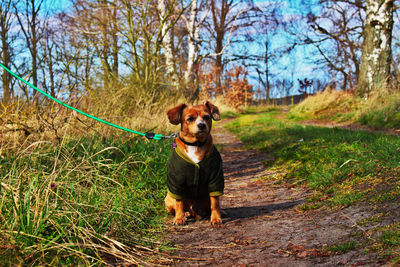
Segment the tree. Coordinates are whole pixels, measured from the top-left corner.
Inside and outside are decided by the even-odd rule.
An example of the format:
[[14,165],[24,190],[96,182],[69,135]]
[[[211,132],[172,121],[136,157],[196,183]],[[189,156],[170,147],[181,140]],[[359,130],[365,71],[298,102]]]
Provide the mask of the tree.
[[307,21],[307,29],[302,31],[298,29],[295,34],[301,36],[297,42],[315,47],[313,60],[317,66],[325,65],[329,73],[337,79],[342,80],[342,89],[346,90],[355,88],[357,79],[359,72],[362,30],[365,17],[364,12],[365,7],[361,1],[337,0],[320,0],[319,2],[322,8],[318,14],[314,14],[310,10],[304,19]]
[[103,73],[103,79],[106,84],[112,85],[119,79],[119,55],[120,51],[119,36],[119,30],[120,20],[118,12],[119,8],[116,0],[109,1],[103,0],[74,0],[75,13],[70,19],[70,23],[74,31],[86,41],[86,46],[90,45],[100,62]]
[[363,36],[362,53],[360,69],[360,73],[358,78],[357,95],[364,97],[367,97],[371,91],[381,87],[386,88],[388,85],[388,81],[390,73],[390,68],[392,60],[392,54],[391,45],[393,25],[393,8],[394,0],[366,0],[366,19],[363,31]]
[[260,49],[256,49],[259,54],[255,55],[256,63],[255,63],[259,81],[262,85],[264,89],[265,93],[265,97],[267,101],[269,101],[271,92],[271,84],[270,80],[271,76],[270,65],[272,64],[273,60],[277,58],[277,54],[276,51],[272,51],[273,38],[276,33],[281,25],[283,19],[279,11],[283,8],[280,3],[266,3],[260,4],[259,11],[259,21],[255,24],[254,31],[257,36],[253,37],[260,46]]
[[[43,62],[44,62],[42,70],[43,84],[43,88],[44,86],[46,92],[50,93],[51,96],[56,97],[56,54],[55,49],[56,51],[56,46],[52,39],[55,34],[49,23],[47,21],[43,30],[43,37],[40,41],[43,49],[42,54]],[[49,82],[47,79],[48,76]]]
[[233,107],[237,108],[241,106],[246,106],[251,103],[253,98],[254,92],[252,91],[253,85],[249,84],[246,76],[248,74],[242,66],[236,66],[234,69],[228,72],[228,76],[225,96],[227,100]]
[[[14,5],[15,13],[20,27],[25,40],[26,48],[27,46],[31,59],[31,68],[32,84],[37,87],[38,85],[38,77],[40,61],[39,60],[39,51],[40,41],[42,34],[42,26],[44,22],[44,19],[41,20],[39,15],[40,11],[44,4],[44,0],[26,0],[23,5],[19,6],[15,2]],[[37,99],[35,99],[36,104],[37,103]]]
[[[195,76],[195,66],[198,65],[201,58],[200,53],[201,46],[200,31],[201,26],[202,26],[208,12],[207,11],[203,12],[202,18],[198,18],[199,11],[201,6],[204,6],[204,1],[192,0],[191,1],[189,15],[187,16],[184,15],[183,18],[185,22],[188,36],[188,51],[186,69],[184,73],[184,79],[185,85],[190,87],[190,83],[194,80]],[[193,92],[190,93],[193,94]]]
[[166,63],[166,67],[167,71],[171,78],[171,84],[176,90],[178,85],[178,79],[174,61],[175,55],[174,51],[173,46],[174,37],[172,33],[173,27],[180,16],[180,12],[177,18],[173,16],[175,12],[175,1],[157,0],[158,4],[157,6],[159,19],[161,27],[161,32],[162,44],[164,52]]
[[[6,1],[2,1],[0,4],[0,32],[1,58],[2,64],[9,68],[11,64],[11,60],[13,53],[12,47],[13,39],[10,35],[10,30],[12,25],[12,21],[11,0]],[[2,76],[3,94],[3,103],[7,105],[10,101],[13,94],[13,90],[11,80],[11,75],[7,71],[3,70]]]
[[[211,0],[209,2],[211,17],[207,22],[206,28],[210,35],[211,42],[213,47],[208,48],[213,50],[214,54],[209,56],[215,57],[214,63],[217,68],[222,71],[216,75],[216,82],[217,86],[221,86],[222,82],[221,78],[225,65],[223,58],[226,47],[230,44],[232,36],[240,30],[253,25],[254,21],[250,18],[254,17],[251,1],[218,0]],[[250,5],[243,3],[248,1]]]
[[152,97],[152,95],[161,89],[161,84],[166,84],[164,80],[167,80],[166,70],[163,66],[162,62],[163,30],[162,32],[163,25],[159,23],[158,10],[156,5],[150,1],[140,1],[122,0],[122,8],[121,12],[123,16],[123,22],[120,30],[124,38],[123,41],[125,63],[131,70],[131,81],[139,86],[135,89],[141,89],[146,91],[147,97]]

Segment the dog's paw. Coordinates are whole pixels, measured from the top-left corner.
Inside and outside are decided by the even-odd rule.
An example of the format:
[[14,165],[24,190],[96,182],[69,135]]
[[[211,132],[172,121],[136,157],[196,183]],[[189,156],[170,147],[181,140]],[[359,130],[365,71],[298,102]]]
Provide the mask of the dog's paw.
[[211,218],[211,226],[215,228],[217,228],[221,227],[222,223],[222,219],[219,217],[215,217],[217,218]]
[[174,225],[185,225],[186,223],[186,219],[184,218],[175,218],[173,222]]

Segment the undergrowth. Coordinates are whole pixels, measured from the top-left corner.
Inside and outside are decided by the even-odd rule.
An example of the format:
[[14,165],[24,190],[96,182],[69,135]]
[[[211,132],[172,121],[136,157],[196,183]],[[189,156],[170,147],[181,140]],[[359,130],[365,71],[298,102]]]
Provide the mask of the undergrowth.
[[165,214],[162,205],[162,198],[165,192],[164,184],[165,168],[171,143],[162,141],[150,141],[134,138],[115,138],[111,137],[104,139],[82,137],[77,139],[65,138],[59,143],[44,141],[35,142],[16,151],[7,151],[2,154],[0,160],[1,193],[0,209],[1,213],[0,217],[1,265],[83,265],[114,264],[143,265],[145,260],[157,259],[159,263],[168,260],[150,248],[155,247],[159,248],[163,245],[154,238],[162,235]]
[[373,127],[383,128],[400,129],[400,93],[397,91],[393,91],[378,90],[374,92],[367,98],[359,98],[352,93],[347,91],[329,90],[329,89],[312,96],[310,96],[300,103],[292,108],[289,113],[289,118],[298,121],[310,120],[331,121],[339,123],[356,123]]
[[400,137],[362,131],[353,131],[336,128],[326,128],[301,125],[287,119],[277,109],[263,113],[242,115],[227,125],[228,129],[237,135],[248,148],[254,148],[268,154],[268,159],[264,162],[268,168],[277,170],[275,178],[292,186],[307,186],[310,191],[308,202],[298,207],[302,211],[321,208],[330,209],[338,209],[362,202],[372,206],[393,205],[394,213],[390,217],[395,223],[380,229],[376,227],[374,246],[380,248],[379,253],[392,257],[395,262],[399,261],[398,254],[400,247],[398,240],[399,232],[398,224],[400,216],[398,212],[400,196]]

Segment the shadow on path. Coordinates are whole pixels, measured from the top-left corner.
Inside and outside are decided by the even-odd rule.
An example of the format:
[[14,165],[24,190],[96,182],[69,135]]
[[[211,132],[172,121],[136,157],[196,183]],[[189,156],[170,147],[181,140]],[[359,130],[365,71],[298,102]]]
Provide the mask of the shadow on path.
[[273,204],[257,206],[250,206],[238,207],[228,208],[222,209],[223,215],[224,218],[228,218],[227,222],[232,221],[238,219],[251,218],[251,217],[264,215],[270,213],[274,211],[281,210],[289,209],[297,205],[304,203],[304,200],[299,200],[295,201],[292,201]]

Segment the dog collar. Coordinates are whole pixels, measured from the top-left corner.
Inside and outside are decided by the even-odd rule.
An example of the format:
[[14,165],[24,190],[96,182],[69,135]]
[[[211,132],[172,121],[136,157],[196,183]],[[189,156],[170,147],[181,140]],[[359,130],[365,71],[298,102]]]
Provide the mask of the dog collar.
[[189,146],[195,146],[200,147],[204,145],[205,145],[208,140],[208,137],[205,141],[201,142],[199,141],[193,142],[189,142],[185,141],[179,134],[178,138],[185,144]]

